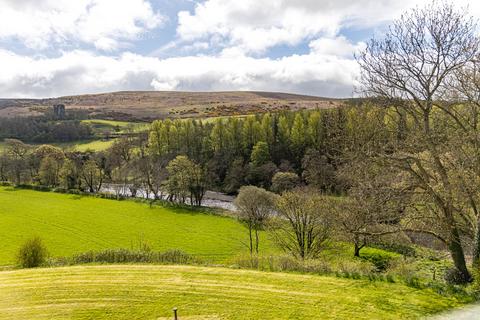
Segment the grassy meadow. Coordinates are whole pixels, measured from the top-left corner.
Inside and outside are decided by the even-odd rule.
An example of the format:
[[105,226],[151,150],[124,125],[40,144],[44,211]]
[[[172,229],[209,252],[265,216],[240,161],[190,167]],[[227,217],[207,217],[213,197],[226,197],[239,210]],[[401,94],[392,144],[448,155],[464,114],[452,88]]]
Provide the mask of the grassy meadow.
[[118,121],[114,120],[92,119],[84,120],[81,122],[90,124],[94,130],[94,131],[98,132],[102,132],[109,131],[119,133],[125,133],[129,130],[135,132],[147,131],[149,127],[149,123],[142,122],[138,122]]
[[98,151],[102,151],[106,150],[113,145],[115,139],[111,139],[107,140],[100,139],[98,140],[91,140],[79,141],[67,143],[62,143],[52,144],[66,150],[73,151],[85,152],[89,150],[97,152]]
[[[43,239],[52,257],[66,256],[91,250],[98,250],[110,248],[134,248],[139,241],[147,241],[154,250],[179,249],[207,260],[220,261],[246,251],[247,232],[244,226],[235,219],[181,209],[155,206],[151,209],[148,204],[131,201],[116,201],[85,196],[71,195],[8,188],[2,187],[0,191],[0,266],[14,263],[16,250],[28,238],[37,235]],[[268,247],[272,244],[266,239],[262,243]]]
[[182,266],[123,265],[105,266],[80,266],[44,269],[17,270],[0,272],[0,319],[172,319],[172,307],[178,307],[180,319],[374,319],[413,319],[462,305],[456,298],[441,296],[430,290],[420,290],[397,284],[352,280],[322,276],[276,273],[221,268]]
[[[96,140],[84,140],[72,142],[58,143],[47,143],[50,145],[56,146],[65,150],[71,151],[75,151],[84,152],[89,150],[97,152],[98,151],[104,151],[114,144],[115,139],[104,140],[102,139],[98,139]],[[5,142],[0,141],[0,153],[4,150],[6,146]],[[43,144],[34,144],[31,146],[39,146]]]
[[[108,134],[115,134],[116,136],[123,135],[130,132],[137,133],[148,130],[150,125],[149,123],[120,121],[96,119],[82,120],[82,122],[90,124],[93,129],[96,138],[89,140],[83,140],[68,142],[62,142],[46,143],[48,144],[56,146],[68,151],[72,151],[85,152],[90,150],[95,152],[104,151],[111,147],[116,140],[116,138],[105,139],[104,137]],[[6,145],[4,141],[0,140],[0,153],[4,150]],[[33,146],[42,145],[42,143],[28,143]]]
[[[244,225],[232,218],[217,215],[208,211],[194,211],[184,208],[155,206],[151,208],[148,204],[131,200],[120,201],[83,196],[0,187],[0,266],[4,266],[0,272],[0,319],[171,319],[172,307],[179,307],[181,319],[397,319],[412,319],[454,308],[470,301],[464,295],[442,294],[426,287],[411,287],[400,281],[371,281],[366,278],[349,278],[308,274],[244,270],[239,258],[247,255],[247,231]],[[206,265],[188,266],[156,265],[152,264],[89,265],[28,269],[13,269],[17,250],[24,240],[40,235],[52,257],[68,257],[86,251],[119,248],[136,249],[146,241],[153,250],[179,249],[201,259]],[[339,243],[324,252],[324,259],[334,264],[352,261],[351,245]],[[261,233],[261,254],[279,254],[266,234]],[[377,252],[399,255],[372,248],[364,248],[364,254]],[[206,266],[211,264],[227,266],[232,268]]]

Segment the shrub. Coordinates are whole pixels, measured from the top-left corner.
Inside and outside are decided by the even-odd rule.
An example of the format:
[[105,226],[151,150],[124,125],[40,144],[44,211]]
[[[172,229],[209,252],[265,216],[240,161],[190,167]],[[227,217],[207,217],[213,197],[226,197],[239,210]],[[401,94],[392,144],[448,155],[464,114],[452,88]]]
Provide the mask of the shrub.
[[290,172],[278,172],[273,176],[272,181],[272,183],[271,187],[272,191],[279,193],[293,189],[298,186],[299,186],[300,182],[300,178],[299,177],[296,173]]
[[46,248],[43,244],[41,239],[38,237],[34,237],[34,238],[27,240],[20,248],[18,252],[17,259],[18,265],[23,268],[31,268],[38,267],[45,263],[47,256],[47,252]]
[[182,251],[177,249],[172,249],[174,250],[169,250],[158,254],[157,262],[165,263],[178,264],[186,264],[194,262],[194,261],[193,257],[186,253]]
[[394,275],[388,274],[386,276],[386,281],[390,283],[395,283],[395,278],[392,276]]
[[396,276],[397,276],[403,279],[406,279],[415,275],[417,272],[415,263],[411,260],[395,259],[389,263],[389,265],[386,271],[387,276],[392,277],[392,278]]
[[458,270],[458,269],[453,267],[448,269],[445,274],[445,282],[446,280],[447,284],[454,285],[459,284],[463,284],[467,283],[467,280],[465,278],[463,273]]
[[409,257],[415,257],[416,255],[416,251],[415,247],[406,244],[390,242],[380,242],[382,243],[377,243],[371,244],[368,246],[375,248],[381,249],[387,251],[393,252],[404,255],[404,256]]
[[419,278],[415,276],[410,276],[405,279],[405,281],[406,285],[413,288],[420,289],[422,286]]
[[374,272],[375,272],[375,268],[371,263],[367,263],[360,260],[354,261],[356,260],[350,260],[344,259],[346,260],[341,260],[337,262],[337,264],[335,268],[339,274],[355,274],[368,275]]
[[390,264],[396,257],[396,255],[385,251],[372,249],[370,250],[364,250],[364,252],[361,257],[361,258],[370,262],[376,267],[378,271],[385,271]]
[[472,274],[474,279],[472,286],[472,290],[476,296],[477,295],[480,299],[480,271],[477,267],[472,270]]
[[17,188],[22,189],[38,191],[44,192],[48,192],[52,190],[50,187],[41,185],[34,185],[24,184],[20,184],[16,186]]
[[123,249],[109,249],[101,251],[91,251],[75,255],[72,259],[72,264],[99,263],[151,263],[174,264],[185,264],[192,263],[196,261],[192,256],[180,250],[169,250],[165,252],[159,252]]

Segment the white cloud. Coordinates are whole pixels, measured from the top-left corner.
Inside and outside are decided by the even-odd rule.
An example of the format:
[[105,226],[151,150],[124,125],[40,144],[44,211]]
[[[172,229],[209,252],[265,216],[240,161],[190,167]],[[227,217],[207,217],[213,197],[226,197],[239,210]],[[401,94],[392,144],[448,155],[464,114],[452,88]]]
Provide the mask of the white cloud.
[[271,47],[282,44],[295,45],[306,39],[310,39],[320,36],[335,37],[341,28],[347,26],[364,28],[380,24],[396,16],[408,6],[412,5],[414,0],[397,1],[393,0],[363,0],[359,1],[343,0],[332,1],[328,0],[267,0],[263,1],[253,0],[209,0],[197,4],[193,13],[183,11],[178,13],[179,23],[177,30],[178,36],[184,41],[194,41],[200,39],[208,39],[226,47],[236,46],[245,52],[261,52]]
[[153,10],[151,4],[145,0],[130,0],[126,1],[110,0],[82,0],[66,1],[44,0],[2,0],[0,4],[0,39],[18,40],[28,47],[35,49],[46,49],[54,44],[67,45],[76,45],[80,42],[94,45],[99,50],[114,50],[128,42],[136,39],[146,31],[156,28],[164,21],[164,17]]
[[44,97],[121,90],[191,90],[195,91],[220,90],[262,90],[285,91],[328,96],[350,96],[357,69],[356,63],[350,59],[313,53],[285,57],[280,59],[256,58],[235,54],[212,56],[192,56],[163,59],[142,56],[130,53],[125,53],[117,57],[106,56],[78,50],[64,53],[62,56],[54,58],[34,58],[21,56],[6,50],[0,50],[0,97]]
[[361,42],[356,44],[351,43],[345,36],[339,36],[334,38],[321,38],[313,40],[309,44],[310,49],[317,54],[330,55],[341,57],[353,57],[353,54],[358,52],[365,48],[365,43]]
[[[170,37],[156,53],[169,58],[149,57],[123,51],[106,52],[127,47],[133,51],[132,46],[145,33],[159,27],[166,19],[153,9],[151,0],[77,0],[73,1],[47,0],[0,0],[0,43],[14,43],[16,47],[0,49],[0,97],[43,97],[123,90],[250,90],[283,91],[337,97],[351,96],[359,68],[353,58],[353,53],[363,48],[364,44],[348,38],[344,28],[365,29],[373,33],[373,27],[399,16],[401,12],[415,4],[421,5],[431,0],[360,0],[356,1],[344,0],[207,0],[196,4],[193,12],[178,12],[179,22],[176,31],[179,38]],[[268,57],[269,48],[285,44],[293,47],[309,45],[309,53],[293,54],[276,59]],[[26,56],[19,53],[17,41],[33,49],[61,48],[52,56]],[[480,3],[472,0],[458,0],[459,5],[471,4],[470,12],[479,17]],[[86,44],[94,46],[96,51],[79,50]],[[45,55],[49,51],[39,51]]]
[[[393,0],[288,0],[207,0],[197,4],[193,12],[183,11],[178,13],[179,24],[177,28],[177,33],[180,39],[185,42],[201,39],[207,39],[218,45],[226,47],[237,47],[245,53],[261,53],[268,49],[277,45],[296,45],[305,40],[310,40],[317,37],[336,37],[341,29],[346,27],[362,29],[378,26],[397,17],[404,11],[417,5],[422,6],[431,2],[431,0],[405,0],[401,1]],[[476,0],[458,0],[454,3],[460,7],[469,6],[470,12],[478,17],[480,8],[480,2]]]

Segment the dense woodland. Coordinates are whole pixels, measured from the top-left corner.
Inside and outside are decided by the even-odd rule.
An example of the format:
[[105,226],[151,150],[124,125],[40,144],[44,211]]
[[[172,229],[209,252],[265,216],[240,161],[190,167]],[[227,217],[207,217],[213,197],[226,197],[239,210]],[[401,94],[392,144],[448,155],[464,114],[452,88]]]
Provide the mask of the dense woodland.
[[0,139],[7,139],[14,138],[29,143],[41,143],[68,142],[94,138],[94,132],[89,124],[80,122],[88,117],[85,111],[79,110],[70,110],[66,114],[63,110],[62,114],[55,114],[51,108],[45,111],[42,115],[26,117],[6,118],[0,118]]
[[92,138],[94,134],[92,129],[89,125],[74,119],[60,121],[49,116],[38,116],[36,117],[29,117],[7,118],[0,119],[0,139],[16,138],[26,142],[36,143],[67,142],[75,141]]
[[[308,184],[328,193],[340,193],[344,191],[344,182],[338,180],[335,173],[346,159],[347,153],[356,143],[356,113],[364,113],[362,108],[345,108],[337,109],[281,113],[242,117],[218,118],[212,121],[194,120],[171,120],[155,121],[147,135],[130,136],[121,138],[106,152],[89,153],[65,152],[53,146],[32,147],[17,140],[7,139],[0,172],[1,180],[9,180],[19,184],[36,183],[53,187],[73,188],[92,191],[101,190],[101,183],[108,182],[146,189],[159,197],[169,173],[168,164],[178,156],[177,160],[184,160],[198,167],[202,176],[202,184],[211,189],[234,193],[243,185],[247,184],[270,188],[275,174],[277,183]],[[90,176],[89,183],[80,177],[84,166],[97,169],[97,175]],[[74,162],[78,175],[66,176],[67,170]]]

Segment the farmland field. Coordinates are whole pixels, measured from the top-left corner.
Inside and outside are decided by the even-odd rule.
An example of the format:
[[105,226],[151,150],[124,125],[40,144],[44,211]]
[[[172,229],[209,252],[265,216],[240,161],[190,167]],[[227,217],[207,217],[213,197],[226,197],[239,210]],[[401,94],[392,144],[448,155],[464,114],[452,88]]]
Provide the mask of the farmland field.
[[[146,241],[156,250],[180,249],[208,260],[221,261],[243,252],[248,248],[245,246],[247,235],[245,227],[234,219],[205,213],[198,213],[184,209],[157,207],[150,208],[147,204],[138,203],[133,201],[120,201],[101,199],[85,196],[69,195],[8,188],[0,188],[0,265],[13,264],[16,250],[24,240],[37,234],[43,239],[52,256],[69,256],[75,253],[110,248],[131,248],[141,239]],[[268,246],[270,242],[266,240],[262,242]]]
[[148,130],[149,126],[149,123],[142,122],[142,123],[137,122],[117,121],[111,120],[93,119],[88,120],[83,120],[82,123],[86,123],[91,125],[96,132],[113,131],[117,133],[124,133],[128,130],[131,130],[133,132],[139,132]]
[[[72,151],[77,151],[84,152],[88,150],[93,151],[103,151],[109,148],[114,143],[115,139],[104,140],[102,139],[98,139],[96,140],[84,140],[72,142],[60,143],[47,143],[50,145],[56,146],[65,150]],[[0,141],[0,152],[4,150],[6,145],[4,141]],[[43,144],[29,144],[34,147],[42,145]]]
[[89,150],[94,151],[103,151],[107,149],[112,146],[115,140],[116,139],[102,140],[101,139],[97,140],[79,141],[67,143],[58,143],[53,145],[55,145],[66,150],[84,152]]
[[172,307],[178,307],[179,319],[412,319],[461,305],[461,301],[439,295],[430,290],[419,290],[398,284],[370,282],[366,280],[352,280],[321,276],[263,272],[220,268],[181,266],[115,265],[111,266],[81,266],[57,268],[7,271],[0,272],[0,319],[172,319]]

